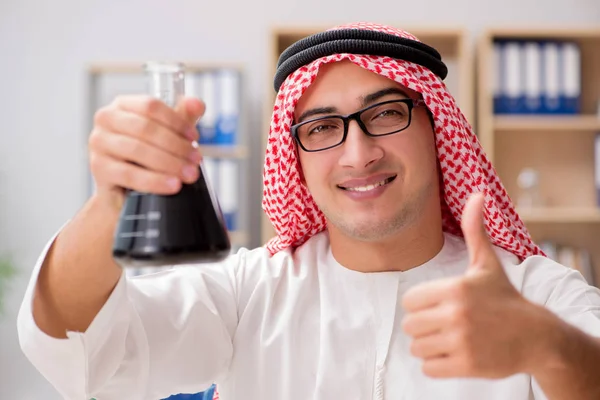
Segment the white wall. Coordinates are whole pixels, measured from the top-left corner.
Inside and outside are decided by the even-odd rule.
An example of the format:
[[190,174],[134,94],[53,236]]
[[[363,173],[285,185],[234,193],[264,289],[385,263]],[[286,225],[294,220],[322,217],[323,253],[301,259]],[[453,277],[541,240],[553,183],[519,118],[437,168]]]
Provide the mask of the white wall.
[[[88,122],[84,64],[94,61],[135,61],[160,58],[234,61],[245,64],[249,81],[246,87],[251,114],[248,128],[257,139],[266,133],[261,130],[262,101],[272,88],[271,78],[266,73],[269,69],[268,29],[273,24],[335,24],[348,21],[367,20],[409,26],[466,26],[474,36],[488,25],[520,24],[525,25],[600,25],[600,3],[596,0],[508,0],[491,2],[466,0],[396,1],[363,2],[358,0],[261,0],[257,2],[238,0],[229,1],[157,0],[58,0],[52,1],[18,0],[1,0],[0,8],[0,251],[9,250],[15,254],[20,267],[20,277],[12,285],[5,315],[0,317],[0,400],[54,399],[59,397],[21,355],[16,336],[15,318],[27,278],[41,248],[60,225],[82,205],[86,191],[86,129]],[[258,143],[254,149],[253,165],[256,182],[260,182],[261,155]],[[258,184],[253,190],[258,211],[261,189]],[[258,212],[251,223],[259,227]]]

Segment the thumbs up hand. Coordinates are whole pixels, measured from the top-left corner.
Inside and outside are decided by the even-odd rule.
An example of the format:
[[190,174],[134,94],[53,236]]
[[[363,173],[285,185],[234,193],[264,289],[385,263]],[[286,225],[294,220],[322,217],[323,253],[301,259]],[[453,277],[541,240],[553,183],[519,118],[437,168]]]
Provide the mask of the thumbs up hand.
[[403,305],[406,311],[406,316],[403,322],[403,329],[412,338],[411,353],[423,360],[423,373],[432,377],[468,377],[501,378],[522,372],[527,373],[533,368],[532,364],[539,353],[545,325],[542,321],[548,314],[540,311],[540,307],[526,300],[511,284],[487,236],[483,221],[484,195],[475,195],[470,198],[463,211],[462,228],[469,254],[469,265],[465,275],[431,282],[411,288],[403,297]]

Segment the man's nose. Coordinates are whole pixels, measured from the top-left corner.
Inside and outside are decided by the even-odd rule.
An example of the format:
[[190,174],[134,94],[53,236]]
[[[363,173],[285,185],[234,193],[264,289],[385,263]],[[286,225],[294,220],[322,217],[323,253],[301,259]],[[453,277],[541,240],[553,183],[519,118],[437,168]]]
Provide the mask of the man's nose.
[[356,121],[350,121],[348,128],[348,132],[344,144],[342,145],[343,153],[339,160],[340,165],[360,169],[364,168],[382,158],[384,154],[383,148],[381,147],[376,138],[367,135]]

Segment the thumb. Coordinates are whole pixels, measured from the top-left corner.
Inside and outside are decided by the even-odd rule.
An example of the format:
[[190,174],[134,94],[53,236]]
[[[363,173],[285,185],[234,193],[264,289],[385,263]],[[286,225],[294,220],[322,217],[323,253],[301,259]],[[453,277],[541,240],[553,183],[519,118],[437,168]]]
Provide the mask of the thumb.
[[464,207],[462,215],[461,226],[469,254],[471,266],[483,267],[493,263],[490,258],[495,258],[495,254],[493,250],[492,244],[488,237],[484,223],[484,206],[485,198],[483,193],[475,193],[469,197]]

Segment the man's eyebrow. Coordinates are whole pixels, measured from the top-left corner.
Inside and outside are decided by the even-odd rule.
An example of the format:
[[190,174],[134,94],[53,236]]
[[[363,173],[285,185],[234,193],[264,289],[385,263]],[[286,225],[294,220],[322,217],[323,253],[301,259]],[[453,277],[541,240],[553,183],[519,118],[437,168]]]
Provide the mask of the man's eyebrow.
[[318,108],[310,109],[301,114],[297,121],[297,123],[299,123],[312,116],[324,114],[332,114],[337,113],[337,108],[333,107],[320,107]]
[[[373,103],[381,98],[392,94],[399,95],[406,98],[410,97],[406,92],[401,89],[397,87],[389,87],[361,97],[360,100],[363,107]],[[296,123],[300,123],[310,117],[318,115],[330,114],[334,114],[338,112],[338,109],[335,107],[320,107],[316,108],[310,109],[301,114]]]
[[390,87],[375,92],[365,96],[361,99],[361,103],[363,107],[367,106],[371,104],[385,96],[393,94],[402,96],[406,98],[411,98],[405,91],[400,88],[396,87]]

